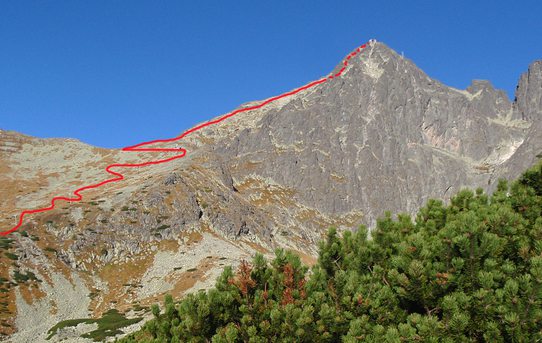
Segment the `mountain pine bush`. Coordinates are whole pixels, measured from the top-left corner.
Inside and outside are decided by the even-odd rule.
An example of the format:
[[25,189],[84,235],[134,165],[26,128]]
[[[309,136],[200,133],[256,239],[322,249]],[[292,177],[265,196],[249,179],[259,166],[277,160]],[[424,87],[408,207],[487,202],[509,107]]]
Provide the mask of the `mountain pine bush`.
[[502,179],[492,197],[481,191],[462,190],[452,198],[448,206],[437,200],[429,200],[412,221],[410,215],[400,214],[394,219],[389,212],[377,222],[377,226],[370,234],[364,226],[354,233],[346,231],[341,238],[334,229],[330,229],[326,240],[320,244],[318,263],[310,272],[293,253],[277,249],[275,259],[269,262],[257,254],[251,263],[243,262],[236,272],[227,267],[211,290],[189,295],[177,303],[168,295],[162,311],[155,305],[153,309],[154,319],[146,323],[141,331],[128,335],[122,342],[387,342],[542,342],[542,164],[538,164],[510,185]]

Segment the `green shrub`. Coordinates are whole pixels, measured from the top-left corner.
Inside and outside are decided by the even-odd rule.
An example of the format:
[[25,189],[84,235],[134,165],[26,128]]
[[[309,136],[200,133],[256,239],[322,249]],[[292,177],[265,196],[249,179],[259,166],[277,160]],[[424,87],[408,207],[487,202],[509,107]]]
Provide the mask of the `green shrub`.
[[124,315],[120,314],[116,309],[112,309],[103,314],[101,318],[97,319],[73,319],[60,322],[47,331],[48,335],[47,340],[51,339],[58,331],[66,327],[75,326],[81,323],[90,324],[96,323],[99,327],[97,329],[84,334],[80,337],[92,339],[92,340],[97,342],[104,341],[108,337],[109,337],[124,333],[119,329],[139,322],[142,318],[127,319]]
[[12,260],[18,260],[18,256],[17,255],[12,253],[7,252],[6,251],[5,256]]
[[24,274],[19,271],[20,270],[15,270],[14,273],[14,281],[17,283],[24,283],[28,281],[40,281],[35,275],[33,272],[28,271],[28,272]]
[[164,230],[171,227],[169,226],[171,225],[162,225],[158,227],[152,230],[155,231],[156,231],[156,232]]
[[0,249],[9,249],[11,247],[13,240],[9,238],[5,237],[0,237]]

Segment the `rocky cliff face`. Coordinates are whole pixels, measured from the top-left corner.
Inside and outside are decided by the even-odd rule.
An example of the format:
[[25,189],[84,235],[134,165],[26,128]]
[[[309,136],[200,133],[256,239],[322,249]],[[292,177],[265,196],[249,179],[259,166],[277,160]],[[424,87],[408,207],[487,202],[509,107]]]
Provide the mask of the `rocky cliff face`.
[[[370,225],[386,210],[413,212],[430,197],[443,198],[466,186],[479,186],[487,188],[495,178],[494,170],[507,162],[530,135],[530,128],[538,119],[536,109],[540,104],[540,75],[536,73],[539,63],[534,63],[520,83],[517,102],[511,103],[503,91],[495,90],[488,81],[475,81],[465,90],[453,89],[429,78],[410,61],[404,59],[382,44],[377,43],[366,49],[339,80],[321,85],[310,93],[290,100],[279,109],[271,109],[259,116],[256,124],[226,138],[214,137],[216,143],[203,148],[201,153],[221,155],[236,183],[240,185],[252,178],[270,181],[292,192],[292,199],[321,213],[339,215],[361,210],[360,222]],[[236,168],[241,165],[250,165],[250,168]],[[523,168],[517,168],[513,173],[519,173]]]
[[[0,318],[5,325],[0,329],[18,340],[45,338],[47,330],[63,319],[97,316],[113,307],[133,316],[145,316],[145,307],[167,292],[177,295],[207,287],[225,264],[234,264],[257,251],[268,253],[278,246],[299,251],[308,263],[314,260],[315,245],[329,226],[352,230],[362,223],[371,226],[385,210],[413,213],[429,198],[445,199],[463,187],[481,187],[491,192],[499,177],[516,177],[542,153],[542,62],[534,62],[520,80],[514,103],[487,81],[475,81],[465,90],[452,89],[429,77],[413,64],[380,43],[373,43],[356,55],[340,77],[255,110],[251,110],[194,133],[180,143],[188,152],[186,157],[167,164],[126,171],[126,180],[84,194],[84,203],[64,204],[54,211],[32,216],[23,227],[1,244],[11,258],[1,255],[1,272],[4,304]],[[4,131],[0,133],[0,183],[10,186],[2,189],[2,230],[13,226],[17,212],[30,206],[45,206],[52,195],[66,195],[84,179],[85,185],[105,179],[104,167],[115,161],[135,162],[147,160],[149,155],[92,148],[74,141],[42,140]],[[81,332],[60,332],[58,337],[76,336]]]

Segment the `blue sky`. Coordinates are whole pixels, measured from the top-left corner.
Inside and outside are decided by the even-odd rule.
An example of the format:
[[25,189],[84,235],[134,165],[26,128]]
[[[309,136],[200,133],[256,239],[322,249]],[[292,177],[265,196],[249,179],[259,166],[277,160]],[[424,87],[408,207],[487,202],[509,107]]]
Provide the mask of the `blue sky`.
[[265,98],[285,92],[327,74],[351,50],[371,38],[375,38],[411,59],[432,77],[457,88],[466,88],[472,79],[488,79],[512,97],[519,76],[534,59],[542,59],[542,1],[318,1],[97,1],[0,1],[0,127],[40,137],[73,137],[94,145],[106,147],[121,147],[152,139],[173,137],[197,123],[227,112],[244,102]]

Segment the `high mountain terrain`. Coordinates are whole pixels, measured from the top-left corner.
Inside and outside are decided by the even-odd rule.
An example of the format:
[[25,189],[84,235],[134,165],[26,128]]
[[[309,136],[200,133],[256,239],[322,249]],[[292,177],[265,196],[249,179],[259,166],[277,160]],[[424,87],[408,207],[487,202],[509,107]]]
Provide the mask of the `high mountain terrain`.
[[[520,78],[514,102],[486,81],[475,81],[465,90],[453,89],[429,77],[413,64],[381,43],[372,43],[354,57],[340,77],[197,131],[178,143],[188,151],[185,158],[154,166],[122,170],[126,180],[85,192],[82,203],[61,203],[55,210],[26,217],[24,226],[1,240],[0,333],[16,342],[43,341],[52,327],[66,319],[99,318],[110,309],[116,309],[130,318],[148,317],[148,306],[169,293],[177,296],[209,287],[224,265],[234,265],[258,251],[268,255],[276,246],[299,252],[307,264],[313,264],[316,245],[329,226],[351,231],[362,223],[371,227],[385,211],[414,213],[428,198],[445,199],[463,187],[481,187],[491,193],[500,177],[515,178],[536,161],[542,150],[542,61],[534,62]],[[39,139],[8,131],[0,131],[0,228],[5,231],[15,225],[21,210],[47,206],[54,195],[69,196],[72,190],[110,177],[102,169],[114,162],[135,163],[161,157],[160,153],[137,153],[91,147],[75,140]],[[51,341],[66,338],[85,341],[80,335],[96,329],[97,324],[88,322],[51,331]],[[139,324],[133,324],[122,331],[133,331]]]

